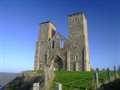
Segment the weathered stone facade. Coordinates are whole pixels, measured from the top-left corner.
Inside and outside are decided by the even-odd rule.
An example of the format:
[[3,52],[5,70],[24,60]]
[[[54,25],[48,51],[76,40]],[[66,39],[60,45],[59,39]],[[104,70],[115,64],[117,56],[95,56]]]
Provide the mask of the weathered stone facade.
[[90,71],[91,67],[90,66],[89,52],[88,41],[87,24],[87,20],[85,16],[82,12],[78,13],[75,13],[68,16],[69,35],[67,39],[66,38],[57,32],[56,33],[56,28],[54,24],[51,22],[50,21],[41,23],[40,26],[40,34],[37,42],[35,60],[35,70],[42,70],[44,69],[44,65],[49,65],[52,59],[53,61],[54,59],[54,69],[57,70],[64,69],[62,70],[73,71]]

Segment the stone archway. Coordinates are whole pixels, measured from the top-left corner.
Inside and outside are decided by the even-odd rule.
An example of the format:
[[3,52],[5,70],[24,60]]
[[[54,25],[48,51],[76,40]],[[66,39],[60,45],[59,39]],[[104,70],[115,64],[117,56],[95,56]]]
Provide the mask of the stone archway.
[[54,60],[54,69],[57,70],[63,70],[64,66],[64,63],[61,57],[57,56],[56,56]]

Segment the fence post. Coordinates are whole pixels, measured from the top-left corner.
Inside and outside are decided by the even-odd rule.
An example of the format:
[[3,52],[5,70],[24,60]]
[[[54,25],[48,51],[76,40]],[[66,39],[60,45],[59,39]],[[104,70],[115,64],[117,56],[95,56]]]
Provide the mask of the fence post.
[[108,80],[111,81],[111,77],[110,70],[111,69],[107,68],[107,72]]
[[118,74],[120,78],[120,65],[118,68]]
[[116,66],[114,66],[114,74],[116,80],[117,77]]
[[40,84],[38,83],[33,83],[33,90],[40,90]]
[[60,83],[56,83],[56,89],[54,90],[62,90],[62,84]]
[[98,70],[96,70],[95,73],[95,78],[96,88],[100,87],[99,86],[99,79]]
[[118,72],[120,72],[120,65],[118,68]]

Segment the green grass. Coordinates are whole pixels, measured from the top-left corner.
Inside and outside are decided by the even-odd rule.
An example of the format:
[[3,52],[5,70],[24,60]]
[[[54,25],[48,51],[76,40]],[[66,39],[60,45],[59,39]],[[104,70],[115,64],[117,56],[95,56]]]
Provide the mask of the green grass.
[[[75,72],[61,71],[56,71],[55,74],[55,78],[51,87],[51,90],[54,90],[55,86],[55,85],[57,82],[62,84],[63,90],[75,90],[79,89],[78,90],[81,88],[81,90],[86,90],[83,88],[88,88],[88,90],[94,90],[95,86],[94,74],[95,76],[94,72]],[[105,71],[100,71],[99,74],[99,79],[100,83],[102,83],[107,80],[108,80],[108,73]],[[109,73],[111,74],[109,75],[114,76],[114,73],[112,72]],[[74,89],[75,88],[76,88],[78,89]]]
[[54,87],[56,82],[62,83],[63,87],[63,90],[73,90],[73,88],[80,88],[78,89],[82,88],[81,89],[86,87],[87,88],[91,88],[92,87],[94,75],[93,72],[71,72],[61,71],[59,72],[55,72],[56,76],[55,75],[55,80],[54,80],[52,89],[50,90],[53,90]]
[[103,71],[102,71],[100,72],[99,73],[99,82],[102,83],[106,80],[108,79],[108,75],[107,72]]

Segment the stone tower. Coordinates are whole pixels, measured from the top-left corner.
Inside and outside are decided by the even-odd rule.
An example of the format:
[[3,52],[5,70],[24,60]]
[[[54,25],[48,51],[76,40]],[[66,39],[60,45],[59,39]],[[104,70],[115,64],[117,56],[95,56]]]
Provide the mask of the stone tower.
[[42,70],[43,68],[44,63],[45,65],[45,56],[47,52],[48,48],[48,41],[54,36],[56,28],[50,21],[48,21],[46,22],[40,23],[40,32],[39,37],[37,43],[36,49],[35,60],[35,65],[34,66],[35,70]]
[[90,61],[89,54],[88,39],[87,24],[87,20],[85,16],[82,12],[78,12],[80,13],[75,13],[68,16],[69,33],[69,38],[68,38],[71,44],[69,45],[71,45],[70,48],[70,69],[77,71],[90,71]]

